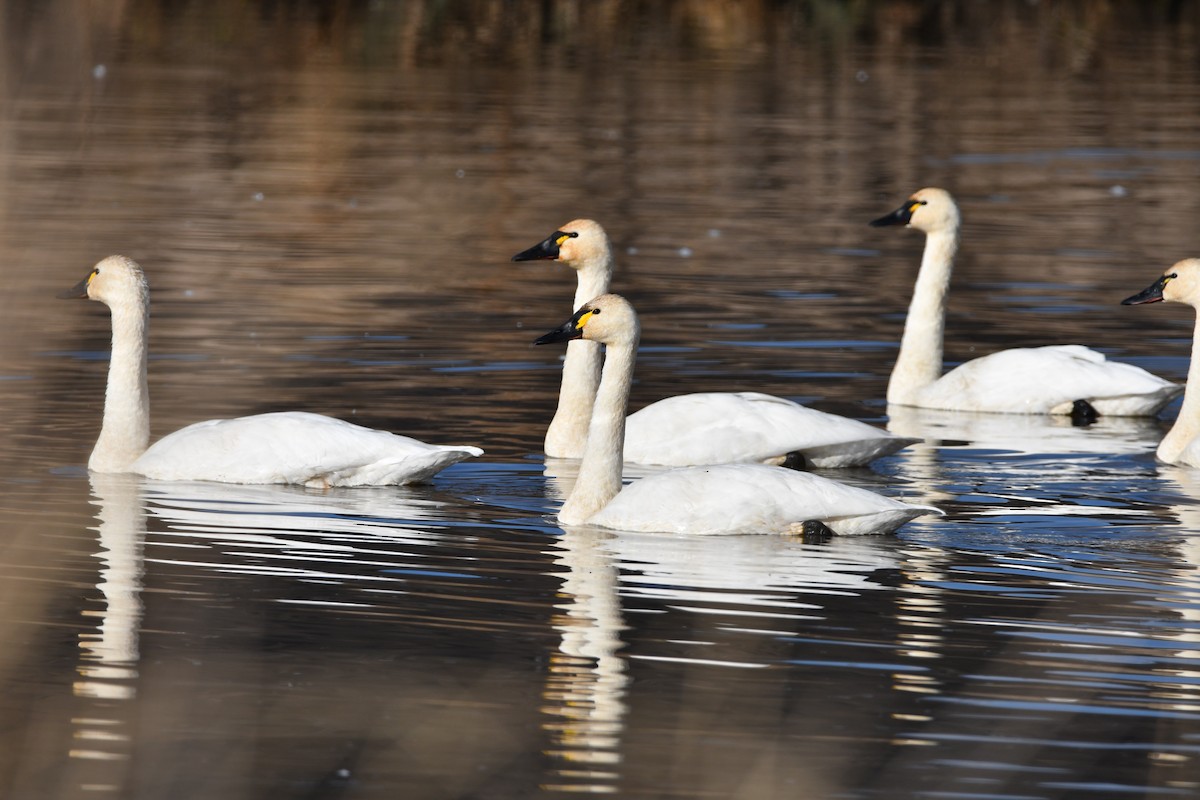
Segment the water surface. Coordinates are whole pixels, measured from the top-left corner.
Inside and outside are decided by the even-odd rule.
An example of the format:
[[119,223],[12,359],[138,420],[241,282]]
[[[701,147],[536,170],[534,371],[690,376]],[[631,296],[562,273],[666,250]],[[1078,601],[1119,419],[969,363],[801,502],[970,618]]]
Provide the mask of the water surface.
[[[310,797],[523,798],[596,793],[635,798],[1188,798],[1200,793],[1200,478],[1152,458],[1168,420],[1102,420],[1086,430],[1057,422],[890,410],[882,400],[922,244],[916,233],[865,226],[923,184],[952,189],[966,219],[946,330],[949,364],[1011,345],[1082,342],[1176,380],[1185,378],[1193,322],[1187,308],[1117,306],[1195,246],[1199,19],[1191,8],[1130,4],[532,3],[206,4],[137,2],[89,12],[61,3],[11,3],[0,17],[0,442],[0,796],[16,798]],[[556,400],[559,351],[528,344],[568,315],[574,276],[551,264],[507,259],[580,215],[601,220],[619,251],[616,287],[640,308],[644,332],[633,405],[685,390],[762,390],[923,438],[924,443],[840,479],[947,510],[886,537],[809,542],[788,538],[652,536],[559,529],[552,520],[571,466],[543,462],[540,441]],[[162,482],[88,474],[84,465],[99,427],[109,330],[102,306],[52,299],[112,251],[139,259],[153,285],[151,387],[155,436],[199,419],[282,409],[318,411],[439,442],[480,444],[488,456],[449,468],[426,487],[329,491]]]

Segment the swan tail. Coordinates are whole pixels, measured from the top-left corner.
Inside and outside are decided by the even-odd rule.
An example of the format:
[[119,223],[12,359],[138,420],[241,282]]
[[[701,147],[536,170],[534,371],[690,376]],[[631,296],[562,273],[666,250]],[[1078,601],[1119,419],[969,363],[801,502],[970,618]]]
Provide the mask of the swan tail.
[[807,465],[817,468],[844,468],[864,466],[876,459],[890,455],[924,440],[919,438],[899,437],[880,437],[863,440],[806,448],[798,451],[804,458]]
[[836,534],[845,536],[854,535],[876,535],[889,534],[916,517],[932,514],[938,516],[944,516],[944,512],[932,506],[905,505],[901,507],[872,513],[839,518],[828,518],[821,521]]
[[340,486],[369,486],[402,485],[426,482],[444,468],[469,458],[476,457],[484,453],[480,448],[469,446],[440,448],[377,461],[372,463],[311,477],[303,483],[309,486],[321,487]]
[[[1087,398],[1090,404],[1100,416],[1117,416],[1128,417],[1157,415],[1164,407],[1182,393],[1185,387],[1181,384],[1167,384],[1152,392],[1100,398]],[[1071,414],[1070,404],[1064,404],[1068,408],[1061,412],[1056,408],[1055,413]]]

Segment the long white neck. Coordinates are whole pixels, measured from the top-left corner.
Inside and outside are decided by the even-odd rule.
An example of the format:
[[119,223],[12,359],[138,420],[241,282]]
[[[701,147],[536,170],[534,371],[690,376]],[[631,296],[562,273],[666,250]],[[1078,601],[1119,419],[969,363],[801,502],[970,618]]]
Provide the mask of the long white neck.
[[1200,317],[1199,315],[1193,337],[1193,344],[1184,398],[1175,424],[1162,440],[1156,452],[1159,459],[1168,463],[1174,463],[1180,454],[1200,432]]
[[124,472],[147,448],[149,441],[149,402],[148,398],[146,340],[148,321],[148,304],[142,297],[127,303],[115,303],[111,306],[112,328],[112,350],[106,392],[102,429],[88,462],[89,469],[99,472]]
[[887,399],[889,403],[913,405],[922,389],[936,381],[941,375],[943,363],[943,343],[946,297],[953,268],[954,258],[958,246],[959,230],[955,227],[927,234],[926,244],[919,273],[910,305],[899,352],[888,386]]
[[[563,368],[558,407],[547,431],[544,447],[546,456],[562,458],[579,458],[583,455],[595,398],[601,375],[601,348],[597,342],[576,340],[568,343]],[[585,303],[608,292],[612,272],[611,257],[593,265],[588,265],[578,271],[578,281],[572,310],[577,310]]]
[[599,389],[596,396],[584,454],[574,488],[558,514],[559,522],[568,525],[580,525],[609,503],[620,492],[627,404],[632,380],[638,340],[636,335],[631,342],[608,345]]

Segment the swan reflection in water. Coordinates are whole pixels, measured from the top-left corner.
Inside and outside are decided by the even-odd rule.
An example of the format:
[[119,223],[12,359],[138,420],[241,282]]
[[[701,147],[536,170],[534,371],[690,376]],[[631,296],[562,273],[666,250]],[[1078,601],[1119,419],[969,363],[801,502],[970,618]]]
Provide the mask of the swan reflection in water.
[[[159,560],[178,564],[193,563],[188,552],[216,548],[238,556],[221,564],[221,570],[299,578],[345,578],[347,565],[402,567],[397,555],[412,555],[417,551],[398,553],[395,546],[425,547],[445,539],[451,503],[429,497],[426,492],[398,487],[315,490],[296,486],[238,485],[203,482],[146,482],[150,516],[163,522],[155,536],[155,544],[170,551],[159,550]],[[373,571],[355,570],[355,580],[386,581],[399,580]],[[211,556],[197,552],[196,565],[210,564]]]
[[1073,426],[1068,416],[1008,414],[936,410],[888,404],[889,430],[900,435],[936,442],[968,444],[974,448],[1005,451],[1023,455],[1069,454],[1132,454],[1152,452],[1162,434],[1163,427],[1156,419],[1147,417],[1101,417],[1088,426]]
[[1159,472],[1165,482],[1180,493],[1180,497],[1170,508],[1171,514],[1180,522],[1182,538],[1178,544],[1179,562],[1190,566],[1190,570],[1181,574],[1179,582],[1170,588],[1174,590],[1158,601],[1177,611],[1185,623],[1177,637],[1182,646],[1176,654],[1183,664],[1195,666],[1174,672],[1187,686],[1176,685],[1171,688],[1177,692],[1178,707],[1193,710],[1200,704],[1200,692],[1195,687],[1200,678],[1200,469],[1159,464]]
[[683,661],[724,668],[766,668],[772,663],[755,659],[753,650],[742,660],[715,658],[698,643],[681,657],[674,642],[671,656],[626,651],[623,602],[681,613],[720,613],[723,627],[739,626],[729,618],[745,617],[748,632],[762,636],[761,619],[771,617],[778,637],[798,633],[809,620],[821,616],[828,599],[887,588],[874,577],[876,570],[897,568],[900,555],[887,537],[836,537],[823,546],[809,545],[791,537],[743,535],[714,537],[618,532],[567,526],[552,551],[562,584],[552,625],[561,634],[557,651],[551,655],[545,681],[545,728],[551,740],[550,753],[565,763],[555,766],[545,788],[559,791],[616,793],[620,778],[621,742],[627,712],[628,660]]
[[74,740],[69,753],[70,774],[64,776],[69,783],[94,790],[118,791],[127,778],[127,763],[131,757],[134,711],[129,702],[136,698],[138,681],[139,633],[142,618],[143,554],[146,520],[141,480],[133,475],[92,473],[89,477],[96,514],[99,549],[94,554],[99,561],[97,588],[103,608],[88,607],[82,612],[87,621],[99,620],[79,634],[80,657],[73,692],[85,706],[73,716]]

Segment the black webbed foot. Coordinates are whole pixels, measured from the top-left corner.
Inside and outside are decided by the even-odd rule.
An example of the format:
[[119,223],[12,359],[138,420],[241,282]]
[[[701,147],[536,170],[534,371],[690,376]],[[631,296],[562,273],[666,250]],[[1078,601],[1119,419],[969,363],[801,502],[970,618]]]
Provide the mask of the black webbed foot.
[[1072,410],[1070,415],[1072,426],[1077,427],[1085,427],[1095,422],[1100,416],[1096,410],[1087,400],[1079,399],[1073,403]]
[[810,466],[802,453],[798,451],[794,451],[787,454],[780,466],[799,471],[808,471]]
[[808,520],[803,523],[801,529],[801,540],[806,544],[824,544],[834,537],[834,533],[829,527],[819,520]]

